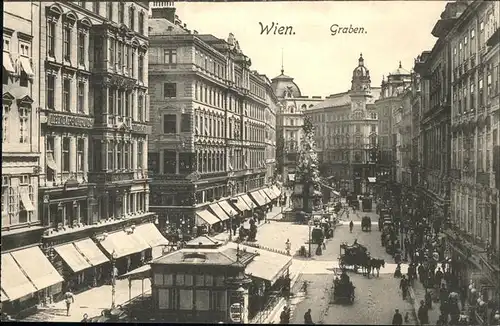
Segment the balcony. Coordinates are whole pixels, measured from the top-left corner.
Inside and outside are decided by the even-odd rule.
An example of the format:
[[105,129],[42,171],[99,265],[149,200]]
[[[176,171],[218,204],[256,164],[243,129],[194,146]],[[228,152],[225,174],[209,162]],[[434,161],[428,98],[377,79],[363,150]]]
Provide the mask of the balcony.
[[126,171],[122,172],[120,171],[116,171],[118,172],[90,172],[88,173],[89,183],[102,183],[132,181],[134,178],[134,172],[130,171]]
[[477,172],[476,180],[476,184],[477,183],[484,185],[488,187],[490,186],[490,173],[484,172]]

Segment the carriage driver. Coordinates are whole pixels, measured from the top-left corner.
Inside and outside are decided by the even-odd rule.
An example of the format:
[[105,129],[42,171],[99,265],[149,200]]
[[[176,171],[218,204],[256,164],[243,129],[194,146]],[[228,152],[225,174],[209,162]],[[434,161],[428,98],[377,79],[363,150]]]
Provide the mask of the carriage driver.
[[340,280],[342,284],[349,284],[350,282],[350,278],[347,274],[345,270],[343,270],[341,276],[340,275]]

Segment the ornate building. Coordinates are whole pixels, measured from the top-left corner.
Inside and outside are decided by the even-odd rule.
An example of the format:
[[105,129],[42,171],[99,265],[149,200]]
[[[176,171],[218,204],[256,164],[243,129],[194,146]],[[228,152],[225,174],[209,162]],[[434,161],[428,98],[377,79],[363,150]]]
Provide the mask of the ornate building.
[[[463,262],[462,278],[464,282],[474,281],[476,289],[483,295],[483,300],[492,299],[491,285],[496,285],[498,292],[499,269],[498,265],[499,239],[499,171],[500,165],[498,157],[499,133],[500,126],[499,121],[499,22],[500,4],[495,2],[474,1],[468,5],[448,4],[440,22],[455,10],[461,14],[442,35],[446,34],[451,54],[450,72],[451,92],[451,187],[451,224],[452,228],[449,232],[450,248],[455,256]],[[478,279],[479,274],[489,280]]]
[[281,105],[272,87],[271,81],[264,74],[259,76],[266,81],[266,85],[265,89],[266,93],[266,102],[268,105],[265,110],[264,119],[266,125],[265,134],[266,149],[265,153],[266,169],[266,182],[269,183],[275,180],[277,176],[276,147],[276,126],[277,114],[281,109]]
[[266,184],[266,153],[269,149],[266,133],[266,114],[273,104],[266,101],[269,97],[266,90],[269,86],[267,79],[250,69],[251,61],[242,51],[234,35],[230,33],[227,40],[189,30],[180,23],[172,3],[154,3],[150,25],[150,53],[149,80],[151,87],[151,114],[154,118],[153,137],[150,142],[149,167],[152,174],[152,191],[154,195],[151,199],[152,210],[159,213],[161,226],[173,225],[190,233],[193,229],[229,226],[236,211],[226,207],[226,199],[220,201],[227,209],[221,209],[216,202],[223,198],[249,192],[254,201],[245,195],[248,202],[246,206],[237,206],[244,211],[266,205],[271,199],[258,190]]
[[277,115],[277,136],[276,154],[278,173],[281,174],[282,178],[285,183],[295,181],[295,168],[298,157],[298,153],[303,135],[302,129],[304,113],[316,104],[322,101],[322,98],[318,96],[307,97],[302,95],[300,89],[292,77],[285,75],[283,67],[280,75],[272,79],[272,88],[279,100],[280,104],[280,110]]
[[360,55],[357,66],[353,71],[350,91],[342,93],[330,95],[321,102],[312,107],[308,112],[311,116],[315,127],[318,147],[322,154],[320,158],[322,164],[321,171],[328,176],[333,176],[333,182],[340,188],[359,194],[371,191],[373,185],[375,181],[375,162],[377,143],[377,113],[374,103],[379,98],[380,88],[371,88],[371,80],[369,71],[364,62],[364,58]]

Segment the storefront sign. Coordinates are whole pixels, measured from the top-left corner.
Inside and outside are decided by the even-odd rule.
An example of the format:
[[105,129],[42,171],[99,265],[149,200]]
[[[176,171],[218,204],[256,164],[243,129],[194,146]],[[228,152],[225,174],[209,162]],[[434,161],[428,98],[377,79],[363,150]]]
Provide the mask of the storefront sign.
[[94,122],[93,118],[79,116],[75,116],[60,114],[50,113],[48,117],[48,125],[53,126],[69,127],[76,128],[83,128],[88,129],[93,127]]

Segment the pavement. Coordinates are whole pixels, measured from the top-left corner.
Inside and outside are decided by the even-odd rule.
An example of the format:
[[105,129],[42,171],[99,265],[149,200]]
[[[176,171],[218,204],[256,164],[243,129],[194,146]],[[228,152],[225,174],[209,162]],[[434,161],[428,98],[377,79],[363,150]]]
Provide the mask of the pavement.
[[[36,313],[19,321],[32,322],[81,322],[85,313],[90,317],[101,315],[102,310],[111,308],[111,297],[112,289],[111,285],[104,285],[102,286],[93,288],[84,292],[74,295],[75,300],[70,309],[70,315],[66,317],[66,305],[64,301],[58,302],[47,307],[40,308]],[[129,296],[129,284],[128,280],[117,280],[115,288],[116,292],[115,299],[115,305],[122,305],[129,301],[129,298],[134,298],[143,295],[143,289],[141,280],[136,281],[132,281],[132,285],[130,289],[130,297]],[[151,290],[150,279],[144,279],[144,294],[149,294]]]

